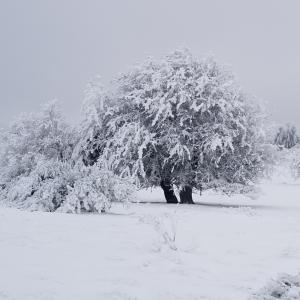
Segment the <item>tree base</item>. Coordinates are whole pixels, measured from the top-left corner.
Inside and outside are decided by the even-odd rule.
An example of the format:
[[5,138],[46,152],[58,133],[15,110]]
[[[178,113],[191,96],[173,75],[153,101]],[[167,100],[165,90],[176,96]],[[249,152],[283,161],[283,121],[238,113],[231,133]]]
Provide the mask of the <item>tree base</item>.
[[183,187],[179,194],[180,196],[180,203],[185,204],[194,204],[194,202],[192,196],[192,187],[188,186],[184,186],[186,187]]
[[171,183],[165,181],[161,181],[161,188],[163,189],[165,197],[167,203],[178,203],[178,202],[177,198],[175,194]]

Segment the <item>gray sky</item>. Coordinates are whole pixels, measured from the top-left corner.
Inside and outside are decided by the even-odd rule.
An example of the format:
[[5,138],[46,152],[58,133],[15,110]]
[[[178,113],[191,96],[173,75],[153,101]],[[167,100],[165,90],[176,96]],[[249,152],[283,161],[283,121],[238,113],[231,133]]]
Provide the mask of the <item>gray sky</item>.
[[182,46],[187,47],[197,56],[212,52],[220,61],[231,64],[241,83],[249,91],[268,102],[268,108],[277,122],[293,122],[300,130],[300,16],[300,0],[294,0],[181,0],[109,0],[105,1],[97,0],[0,0],[0,124],[4,125],[10,122],[14,116],[23,111],[37,110],[41,104],[54,98],[58,98],[70,120],[78,121],[85,83],[98,74],[107,82],[131,65],[144,59],[149,55],[159,57]]

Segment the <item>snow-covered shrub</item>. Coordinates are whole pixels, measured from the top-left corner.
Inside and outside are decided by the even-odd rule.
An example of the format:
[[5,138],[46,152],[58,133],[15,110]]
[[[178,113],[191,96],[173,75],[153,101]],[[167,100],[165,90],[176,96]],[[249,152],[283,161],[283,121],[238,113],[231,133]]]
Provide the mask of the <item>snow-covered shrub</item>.
[[111,208],[111,202],[128,202],[134,190],[132,185],[129,181],[114,174],[111,171],[102,169],[97,165],[91,166],[81,166],[73,186],[69,188],[68,193],[65,200],[60,207],[59,211],[75,213],[84,212],[104,212]]
[[253,102],[250,96],[244,93],[230,70],[211,57],[200,60],[194,58],[187,50],[175,52],[161,60],[150,59],[143,64],[118,77],[111,89],[106,92],[92,85],[88,106],[90,118],[88,124],[89,135],[83,134],[80,150],[88,164],[103,158],[117,173],[132,176],[143,186],[163,186],[167,200],[173,184],[180,188],[181,202],[192,202],[192,188],[201,189],[203,185],[220,179],[230,183],[248,184],[256,179],[263,167],[263,151],[261,147],[263,137],[262,122],[262,113],[260,107]]
[[249,300],[278,300],[276,299],[285,300],[296,300],[300,299],[300,275],[294,276],[287,274],[281,274],[277,279],[273,280],[266,286],[249,298]]
[[40,161],[36,167],[30,174],[18,177],[6,187],[5,201],[9,204],[20,208],[32,210],[49,211],[49,212],[56,211],[73,213],[88,212],[106,212],[111,206],[111,202],[128,202],[133,191],[133,187],[131,183],[107,170],[95,165],[91,167],[82,165],[74,165],[69,162],[63,162],[51,160],[45,161]]
[[66,124],[55,103],[49,103],[41,113],[28,115],[24,115],[13,124],[8,130],[1,133],[0,162],[0,199],[7,204],[26,209],[33,210],[79,212],[83,211],[90,212],[99,212],[109,210],[111,201],[127,201],[132,191],[132,186],[128,180],[121,178],[103,166],[95,165],[91,167],[80,164],[72,159],[72,155],[77,135],[75,131]]
[[272,179],[276,182],[285,183],[292,183],[300,179],[300,145],[297,145],[289,149],[285,148],[280,150],[281,149],[276,149],[276,157],[271,175]]
[[274,140],[274,144],[280,147],[281,148],[285,148],[289,149],[295,146],[299,141],[299,137],[297,134],[295,126],[293,126],[289,124],[285,125],[287,126],[281,127],[279,128]]
[[28,174],[20,175],[11,182],[7,184],[6,190],[7,190],[5,201],[17,207],[25,209],[48,211],[54,211],[59,207],[60,207],[65,198],[68,193],[68,187],[74,185],[76,178],[76,174],[69,162],[61,162],[57,160],[49,160],[41,159],[33,170]]

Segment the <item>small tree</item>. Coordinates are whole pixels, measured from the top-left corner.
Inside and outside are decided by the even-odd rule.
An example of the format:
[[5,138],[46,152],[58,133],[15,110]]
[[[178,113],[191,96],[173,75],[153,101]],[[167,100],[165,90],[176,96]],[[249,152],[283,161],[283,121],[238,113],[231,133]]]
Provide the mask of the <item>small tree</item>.
[[67,125],[54,102],[45,106],[41,113],[24,115],[20,118],[6,131],[2,132],[2,141],[0,149],[0,198],[12,205],[23,208],[33,210],[75,212],[103,212],[109,209],[112,201],[127,201],[133,191],[131,182],[121,178],[112,172],[99,165],[87,166],[75,162],[71,157],[76,140],[77,132]]
[[[216,181],[246,184],[256,177],[262,166],[259,142],[262,138],[260,127],[262,119],[260,111],[241,90],[230,70],[219,64],[211,57],[198,61],[187,51],[177,51],[158,62],[151,59],[118,78],[111,90],[96,97],[93,105],[98,107],[101,102],[102,108],[97,115],[101,122],[101,129],[88,140],[95,155],[107,162],[117,173],[134,176],[142,186],[160,185],[164,191],[167,202],[178,202],[173,190],[173,184],[180,189],[180,199],[182,203],[193,203],[192,188],[200,189],[204,186],[210,186]],[[87,153],[92,152],[87,148]]]
[[2,180],[10,181],[21,175],[28,174],[34,169],[41,158],[43,159],[65,161],[70,159],[75,141],[75,132],[71,127],[67,125],[63,117],[58,108],[56,101],[53,101],[44,106],[41,112],[34,114],[23,114],[6,130],[2,134],[2,152],[0,157],[0,161]]
[[279,128],[274,140],[274,143],[278,146],[282,148],[286,148],[289,149],[293,147],[299,142],[299,138],[296,132],[296,130],[295,126],[290,126],[292,125],[288,124],[284,126],[286,127],[281,127]]
[[[65,167],[63,163],[70,160],[75,140],[75,133],[73,129],[66,124],[63,117],[58,108],[56,101],[53,101],[44,106],[42,112],[21,115],[7,130],[3,130],[2,133],[0,156],[0,183],[2,187],[2,193],[7,198],[21,202],[29,196],[33,196],[40,186],[50,178],[53,179]],[[43,165],[50,170],[44,172]]]

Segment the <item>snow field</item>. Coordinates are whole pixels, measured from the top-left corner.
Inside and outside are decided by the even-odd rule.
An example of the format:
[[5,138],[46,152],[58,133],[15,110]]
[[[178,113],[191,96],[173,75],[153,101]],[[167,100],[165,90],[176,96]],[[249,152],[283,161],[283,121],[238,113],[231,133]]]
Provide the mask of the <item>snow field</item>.
[[[164,201],[160,190],[138,192],[137,197],[138,201],[149,201],[154,203],[135,203],[126,208],[119,204],[114,205],[110,213],[103,215],[94,214],[76,215],[55,213],[27,212],[0,207],[0,299],[40,300],[91,299],[125,299],[129,300],[180,299],[239,300],[247,299],[279,273],[297,274],[300,269],[300,185],[279,185],[263,184],[262,195],[255,199],[237,196],[231,198],[207,192],[201,197],[195,197],[199,205],[167,205],[156,201]],[[176,239],[170,245],[165,236]],[[170,246],[175,245],[176,251]]]

